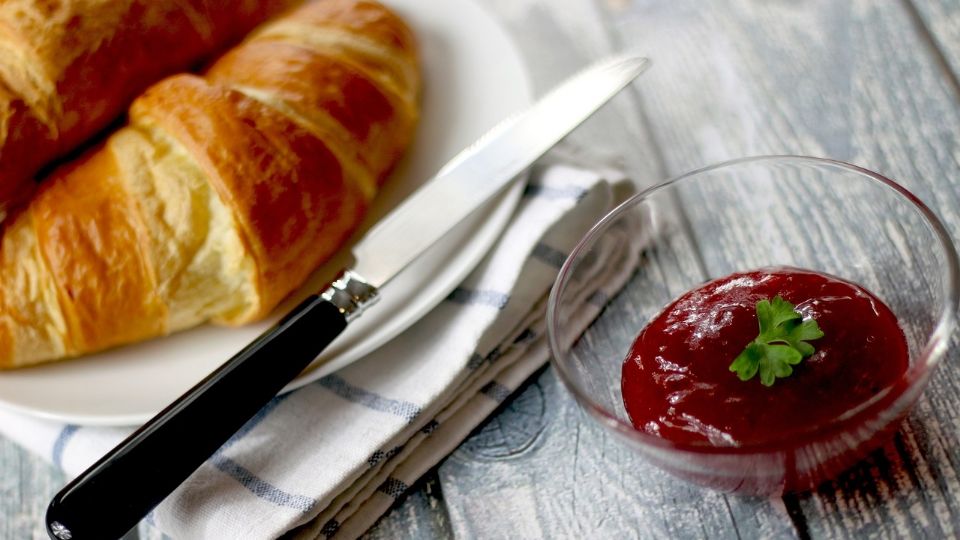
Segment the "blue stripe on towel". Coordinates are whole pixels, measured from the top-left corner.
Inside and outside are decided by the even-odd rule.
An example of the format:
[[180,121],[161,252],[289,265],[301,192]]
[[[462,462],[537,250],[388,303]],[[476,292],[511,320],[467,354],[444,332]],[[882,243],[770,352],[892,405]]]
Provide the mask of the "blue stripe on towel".
[[509,301],[509,295],[502,292],[487,290],[474,290],[458,287],[451,292],[447,299],[449,301],[460,304],[476,304],[487,305],[499,309],[503,309]]
[[221,453],[245,436],[267,417],[277,406],[289,397],[293,395],[293,391],[288,393],[276,396],[262,408],[245,424],[219,448],[216,454]]
[[534,257],[558,269],[562,266],[566,259],[566,254],[554,248],[543,243],[538,243],[534,248],[532,254]]
[[279,506],[288,507],[307,513],[316,505],[316,501],[309,497],[288,493],[259,478],[253,473],[232,460],[221,455],[216,455],[210,460],[218,469],[236,480],[253,494],[260,498]]
[[514,339],[513,344],[516,345],[520,345],[530,343],[538,337],[537,333],[531,328],[526,328]]
[[63,467],[63,455],[65,448],[68,443],[79,429],[79,426],[73,425],[66,425],[61,431],[54,442],[52,450],[52,462],[57,468],[62,469]]
[[388,477],[378,488],[379,491],[395,499],[399,498],[401,496],[409,489],[409,486],[400,480],[393,477]]
[[361,388],[352,385],[342,378],[332,374],[318,380],[317,384],[333,392],[340,397],[348,401],[359,404],[371,409],[392,414],[411,422],[421,413],[420,407],[413,403],[401,400],[387,398]]
[[433,419],[423,426],[420,430],[420,432],[426,435],[432,434],[440,426],[439,421]]
[[335,535],[338,530],[340,529],[341,525],[338,521],[334,519],[330,519],[323,527],[320,532],[325,538],[329,538]]
[[210,459],[211,463],[219,470],[234,479],[258,497],[279,506],[283,506],[293,508],[305,513],[311,510],[315,506],[316,501],[306,496],[291,494],[284,491],[263,480],[250,471],[229,458],[222,455],[224,451],[245,436],[265,419],[284,401],[294,393],[290,392],[275,397],[262,408],[226,442],[222,445]]
[[371,468],[376,466],[382,461],[391,459],[398,454],[404,449],[404,444],[393,448],[385,452],[381,450],[376,451],[368,458],[367,463]]
[[491,381],[480,390],[480,391],[498,403],[502,403],[512,395],[512,390],[505,386],[495,381]]
[[468,361],[467,368],[472,371],[480,368],[486,360],[485,357],[475,352],[471,356]]

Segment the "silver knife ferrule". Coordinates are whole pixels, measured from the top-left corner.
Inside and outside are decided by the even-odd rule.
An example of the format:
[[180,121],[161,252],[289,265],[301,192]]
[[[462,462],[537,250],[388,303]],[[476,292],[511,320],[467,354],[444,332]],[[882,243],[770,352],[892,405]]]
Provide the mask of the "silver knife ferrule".
[[379,292],[377,288],[370,284],[355,272],[351,270],[343,270],[329,287],[320,293],[321,298],[335,305],[341,312],[348,323],[360,315],[370,306],[376,303],[379,298]]

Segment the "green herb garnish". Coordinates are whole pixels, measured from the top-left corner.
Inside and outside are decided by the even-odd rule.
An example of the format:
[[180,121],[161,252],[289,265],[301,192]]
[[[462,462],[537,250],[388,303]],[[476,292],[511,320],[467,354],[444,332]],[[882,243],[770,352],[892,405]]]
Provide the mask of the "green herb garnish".
[[802,320],[802,314],[797,312],[794,305],[777,295],[772,301],[764,299],[756,303],[756,308],[760,333],[737,357],[729,367],[730,371],[735,372],[742,381],[750,380],[759,370],[761,383],[766,386],[772,386],[777,378],[784,378],[792,374],[793,370],[792,366],[797,364],[804,358],[813,355],[815,348],[806,341],[822,338],[824,334],[814,319]]

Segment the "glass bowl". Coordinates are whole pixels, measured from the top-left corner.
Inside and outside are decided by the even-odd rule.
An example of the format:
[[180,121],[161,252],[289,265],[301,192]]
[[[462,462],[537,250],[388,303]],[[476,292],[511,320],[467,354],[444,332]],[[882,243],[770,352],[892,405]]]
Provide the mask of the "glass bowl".
[[[548,300],[547,323],[553,363],[562,381],[589,414],[658,466],[685,479],[720,490],[768,495],[812,488],[856,462],[894,433],[944,355],[954,325],[958,301],[958,264],[956,251],[942,223],[920,200],[892,180],[862,168],[832,160],[794,156],[773,156],[740,159],[701,169],[651,187],[629,199],[598,222],[576,246],[561,269]],[[755,445],[723,446],[680,444],[634,429],[624,408],[620,386],[622,365],[638,332],[673,299],[708,280],[751,269],[782,266],[803,268],[837,276],[865,287],[886,303],[896,315],[908,343],[909,365],[904,375],[863,403],[841,413],[825,424],[810,427],[787,439]]]

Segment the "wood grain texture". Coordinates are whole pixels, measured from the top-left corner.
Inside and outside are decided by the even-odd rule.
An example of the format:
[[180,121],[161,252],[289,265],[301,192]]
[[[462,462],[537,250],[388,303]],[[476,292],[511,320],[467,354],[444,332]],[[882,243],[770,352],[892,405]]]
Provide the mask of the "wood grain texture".
[[452,538],[450,519],[446,511],[440,482],[435,471],[429,473],[410,489],[407,495],[399,500],[395,508],[378,521],[364,536],[369,540],[389,540],[399,538],[428,539],[441,539]]
[[[23,540],[27,539],[42,540],[49,538],[44,525],[44,518],[49,501],[69,480],[62,472],[54,468],[46,461],[4,438],[0,438],[0,540]],[[134,529],[124,536],[123,540],[138,540],[141,536],[138,530]],[[158,534],[141,537],[150,540],[169,540]]]
[[40,520],[46,510],[47,503],[62,486],[65,480],[64,476],[39,458],[28,453],[13,443],[4,439],[0,439],[0,539],[43,539],[47,537]]
[[[606,9],[614,32],[625,45],[645,49],[660,62],[643,97],[648,119],[671,173],[729,158],[762,153],[805,153],[849,160],[897,178],[933,207],[942,217],[955,238],[959,234],[956,137],[958,95],[902,3],[846,2],[764,3],[732,0],[721,5],[688,2],[609,4]],[[960,518],[958,471],[958,385],[956,339],[951,353],[897,439],[867,462],[814,493],[787,498],[804,535],[830,538],[867,535],[886,537],[936,537],[957,535]]]
[[[633,451],[605,432],[573,403],[552,370],[548,370],[501,414],[451,456],[439,470],[455,534],[462,538],[608,538],[617,537],[660,538],[733,537],[737,536],[791,538],[795,536],[787,511],[780,501],[736,498],[715,492],[707,492],[673,478],[638,458]],[[539,394],[547,405],[541,431],[524,446],[497,445],[498,441],[516,439],[512,430],[530,420],[526,403],[539,401]]]

